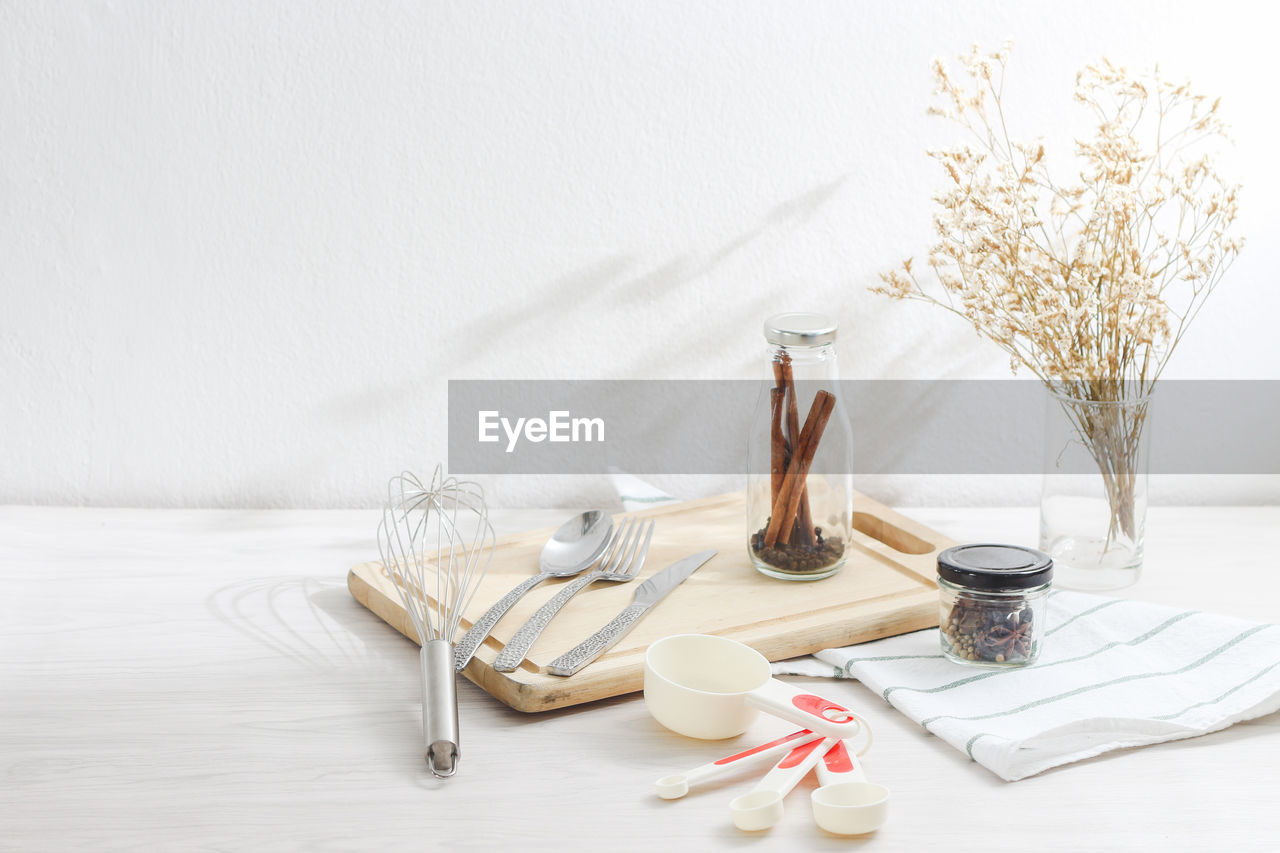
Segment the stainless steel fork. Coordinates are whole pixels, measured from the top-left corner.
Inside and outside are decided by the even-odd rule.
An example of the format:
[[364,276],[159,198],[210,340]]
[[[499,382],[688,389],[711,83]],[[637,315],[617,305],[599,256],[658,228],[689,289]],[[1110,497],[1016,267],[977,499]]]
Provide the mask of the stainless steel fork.
[[598,580],[617,582],[629,582],[639,574],[646,557],[655,524],[651,519],[648,524],[633,518],[619,527],[595,569],[562,587],[560,591],[533,614],[504,647],[495,659],[494,669],[501,672],[514,671],[525,658],[530,648],[559,610],[576,594]]

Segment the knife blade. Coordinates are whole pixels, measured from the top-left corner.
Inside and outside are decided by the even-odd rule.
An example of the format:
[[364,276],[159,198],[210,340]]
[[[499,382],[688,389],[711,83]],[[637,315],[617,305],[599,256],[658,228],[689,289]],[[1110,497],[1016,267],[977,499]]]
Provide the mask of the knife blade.
[[640,585],[631,603],[612,620],[589,638],[551,662],[547,670],[549,674],[560,676],[571,676],[596,659],[626,635],[651,607],[660,601],[704,564],[718,553],[714,548],[682,559],[652,576]]

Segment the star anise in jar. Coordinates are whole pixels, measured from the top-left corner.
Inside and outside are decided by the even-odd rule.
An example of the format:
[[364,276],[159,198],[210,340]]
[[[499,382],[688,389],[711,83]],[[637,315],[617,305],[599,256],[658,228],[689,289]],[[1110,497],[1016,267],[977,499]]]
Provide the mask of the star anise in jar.
[[1012,620],[1008,623],[994,625],[984,632],[978,644],[979,651],[985,659],[1001,662],[1027,658],[1031,649],[1032,623],[1029,618]]

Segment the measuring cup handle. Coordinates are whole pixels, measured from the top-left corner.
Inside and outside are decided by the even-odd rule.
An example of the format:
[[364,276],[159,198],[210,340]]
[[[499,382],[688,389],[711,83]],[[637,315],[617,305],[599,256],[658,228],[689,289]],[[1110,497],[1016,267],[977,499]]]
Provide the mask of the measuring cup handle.
[[[808,728],[825,736],[839,739],[853,737],[861,730],[861,721],[850,710],[834,702],[799,689],[775,679],[771,679],[765,685],[747,694],[747,702],[772,715]],[[835,714],[841,712],[848,715],[846,720],[834,719],[824,715],[829,712]]]
[[849,748],[849,741],[841,740],[828,750],[816,767],[820,785],[825,786],[845,782],[866,782],[865,774]]

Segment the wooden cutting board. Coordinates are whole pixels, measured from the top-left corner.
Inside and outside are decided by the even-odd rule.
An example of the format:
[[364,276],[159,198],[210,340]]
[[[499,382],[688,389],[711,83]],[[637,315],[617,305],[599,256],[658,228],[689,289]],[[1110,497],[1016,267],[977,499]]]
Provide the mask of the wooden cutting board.
[[[644,651],[652,641],[675,633],[707,633],[730,637],[752,646],[773,661],[938,625],[936,554],[954,542],[862,495],[855,496],[854,530],[845,568],[832,578],[809,582],[780,581],[762,575],[751,566],[747,553],[744,494],[736,493],[658,507],[630,514],[658,519],[652,544],[640,578],[646,578],[681,558],[712,547],[720,552],[651,610],[617,646],[571,678],[550,676],[544,667],[600,628],[631,602],[638,583],[596,583],[573,598],[542,633],[521,668],[511,673],[496,672],[491,666],[502,645],[566,581],[548,581],[533,590],[505,615],[464,671],[470,680],[517,711],[534,712],[570,706],[642,689]],[[476,592],[461,631],[518,582],[536,572],[538,555],[554,528],[523,533],[498,540],[488,572]],[[417,639],[406,612],[379,561],[354,566],[347,579],[352,596],[407,637]]]

